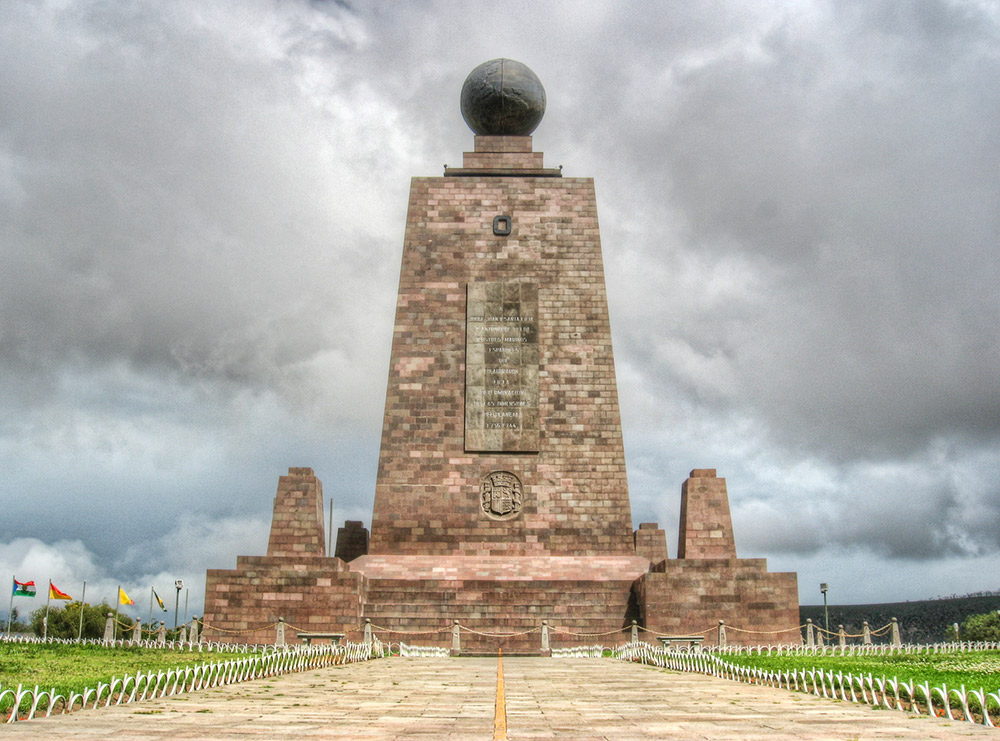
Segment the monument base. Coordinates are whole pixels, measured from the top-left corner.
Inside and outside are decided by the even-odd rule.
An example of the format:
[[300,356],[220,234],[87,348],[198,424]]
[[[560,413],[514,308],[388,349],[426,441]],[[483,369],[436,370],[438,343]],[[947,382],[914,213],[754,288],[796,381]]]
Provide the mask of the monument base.
[[[543,649],[585,645],[627,643],[635,635],[652,643],[659,635],[703,635],[706,646],[717,643],[719,620],[727,625],[728,644],[799,643],[796,574],[767,572],[765,559],[736,559],[731,531],[725,482],[710,469],[694,470],[682,489],[685,517],[680,540],[688,558],[668,559],[663,532],[655,523],[644,523],[635,533],[636,553],[599,556],[497,556],[362,554],[350,562],[309,552],[323,541],[322,486],[310,469],[292,469],[279,482],[267,557],[239,556],[236,569],[207,571],[204,638],[226,642],[274,643],[279,617],[284,621],[284,641],[301,642],[299,634],[344,633],[348,641],[362,641],[366,624],[381,642],[453,647],[457,620],[460,653],[505,652],[537,653]],[[357,544],[367,540],[357,533]]]
[[639,619],[633,596],[633,585],[650,567],[649,561],[637,556],[573,557],[526,557],[414,556],[367,555],[352,562],[348,566],[366,577],[367,593],[363,613],[382,640],[427,643],[450,637],[453,621],[459,621],[461,653],[494,652],[500,647],[506,652],[538,652],[541,647],[542,621],[547,621],[552,648],[587,643],[618,643],[627,641],[632,620]]

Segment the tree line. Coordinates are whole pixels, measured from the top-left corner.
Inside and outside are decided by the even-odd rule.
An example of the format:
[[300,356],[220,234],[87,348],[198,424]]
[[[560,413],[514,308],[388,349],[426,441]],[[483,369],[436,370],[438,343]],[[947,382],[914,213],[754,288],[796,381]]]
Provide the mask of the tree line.
[[[864,621],[868,621],[870,628],[875,630],[889,623],[893,617],[898,618],[902,642],[922,644],[954,640],[954,624],[959,623],[959,640],[1000,640],[1000,637],[978,637],[985,635],[982,631],[999,619],[1000,594],[986,594],[930,600],[861,605],[832,605],[828,607],[830,630],[835,632],[841,624],[848,634],[861,634]],[[802,605],[800,609],[801,623],[811,618],[817,626],[824,627],[824,605]],[[877,640],[883,642],[888,639],[884,636]],[[993,618],[982,617],[992,614]]]
[[[114,613],[114,607],[104,601],[96,605],[82,603],[78,601],[72,601],[62,606],[50,606],[48,612],[48,626],[47,635],[52,638],[75,639],[79,636],[85,639],[99,639],[103,638],[108,613]],[[31,612],[26,620],[22,620],[17,607],[11,611],[10,633],[31,633],[39,637],[45,633],[44,624],[46,610],[44,606]],[[151,624],[143,623],[144,630],[151,631],[159,628],[159,623],[155,622]],[[121,614],[118,619],[123,623],[134,624],[134,620]],[[82,634],[80,630],[81,611],[83,615]],[[168,635],[174,631],[168,630]]]

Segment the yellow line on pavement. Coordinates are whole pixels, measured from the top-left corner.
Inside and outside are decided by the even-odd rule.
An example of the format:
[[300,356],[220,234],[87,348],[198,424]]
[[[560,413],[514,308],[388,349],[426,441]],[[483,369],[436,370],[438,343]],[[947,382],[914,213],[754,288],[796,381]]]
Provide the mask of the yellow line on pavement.
[[502,649],[498,649],[498,658],[496,696],[494,729],[494,741],[507,741],[507,733],[506,710],[504,687],[504,680],[502,658]]

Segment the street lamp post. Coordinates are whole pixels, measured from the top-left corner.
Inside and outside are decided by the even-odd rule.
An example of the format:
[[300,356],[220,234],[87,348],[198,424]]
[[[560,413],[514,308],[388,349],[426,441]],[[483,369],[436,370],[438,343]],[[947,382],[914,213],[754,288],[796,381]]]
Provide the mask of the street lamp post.
[[825,630],[829,635],[829,621],[827,601],[828,583],[820,583],[820,589],[823,595],[824,603],[824,624]]
[[178,579],[179,580],[175,580],[175,587],[176,591],[175,602],[175,620],[174,629],[176,630],[178,626],[178,619],[179,597],[180,592],[183,588],[183,581]]

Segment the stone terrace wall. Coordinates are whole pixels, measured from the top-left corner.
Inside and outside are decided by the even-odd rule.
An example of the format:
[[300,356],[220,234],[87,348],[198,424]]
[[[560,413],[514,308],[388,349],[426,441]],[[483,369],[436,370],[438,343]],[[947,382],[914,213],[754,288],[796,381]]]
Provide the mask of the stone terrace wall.
[[[755,632],[727,631],[727,643],[734,644],[800,643],[797,578],[795,573],[768,573],[765,559],[735,559],[701,559],[669,560],[659,565],[656,571],[645,575],[638,581],[637,592],[642,624],[651,631],[677,635],[686,635],[712,629],[706,635],[705,644],[715,644],[717,637],[715,627],[721,619],[729,626]],[[654,640],[647,633],[647,640]]]
[[[275,624],[280,616],[290,625],[308,632],[350,632],[349,639],[360,640],[359,628],[364,587],[362,575],[348,571],[341,559],[322,557],[257,557],[239,556],[236,570],[209,569],[206,576],[205,621],[205,639],[241,643],[275,643]],[[297,643],[295,630],[286,629],[286,643]]]

